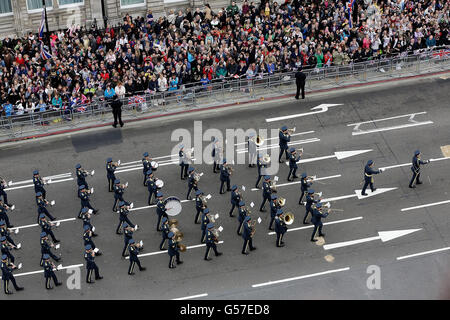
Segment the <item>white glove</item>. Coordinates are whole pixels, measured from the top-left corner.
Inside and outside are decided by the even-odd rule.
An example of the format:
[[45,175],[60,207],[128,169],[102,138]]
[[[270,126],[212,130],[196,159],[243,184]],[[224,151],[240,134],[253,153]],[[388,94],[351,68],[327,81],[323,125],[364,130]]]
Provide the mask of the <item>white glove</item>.
[[381,168],[379,169],[380,173],[381,173],[386,169]]

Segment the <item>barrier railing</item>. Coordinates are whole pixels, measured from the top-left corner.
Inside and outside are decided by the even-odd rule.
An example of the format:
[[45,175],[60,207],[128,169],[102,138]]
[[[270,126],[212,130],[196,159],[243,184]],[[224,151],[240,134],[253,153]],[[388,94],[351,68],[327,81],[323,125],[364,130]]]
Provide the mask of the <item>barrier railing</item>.
[[[229,103],[234,103],[295,93],[295,71],[270,74],[260,74],[250,79],[244,77],[215,81],[205,85],[200,84],[182,85],[178,90],[161,92],[144,92],[122,99],[123,104],[122,113],[124,119],[129,119],[141,117]],[[308,69],[303,70],[307,77],[306,86],[306,91],[331,88],[357,83],[389,78],[421,74],[446,70],[450,69],[450,60],[449,47],[435,51],[428,51],[413,55],[384,58],[345,65]],[[74,128],[84,126],[88,123],[111,121],[109,102],[101,99],[97,102],[85,106],[81,109],[54,110],[13,116],[8,118],[2,117],[0,121],[0,136],[11,138],[57,130],[63,127]]]

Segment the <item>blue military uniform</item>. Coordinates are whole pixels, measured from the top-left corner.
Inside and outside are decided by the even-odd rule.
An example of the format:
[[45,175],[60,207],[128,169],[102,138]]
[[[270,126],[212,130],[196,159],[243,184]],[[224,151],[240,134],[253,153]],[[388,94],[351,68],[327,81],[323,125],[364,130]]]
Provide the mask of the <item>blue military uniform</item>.
[[113,206],[112,211],[116,212],[117,210],[117,204],[120,202],[125,202],[124,198],[123,200],[124,188],[120,184],[120,180],[118,179],[117,178],[114,182],[114,202]]
[[95,237],[98,235],[96,233],[92,231],[93,227],[93,226],[91,223],[91,217],[88,211],[90,209],[86,208],[83,208],[81,212],[81,216],[83,223],[83,229],[85,226],[89,226],[90,230],[91,228],[92,234],[92,236]]
[[196,192],[198,189],[197,182],[195,179],[195,172],[194,174],[195,169],[192,167],[190,167],[188,171],[189,174],[188,179],[188,190],[186,198],[187,200],[191,200],[191,196],[190,195],[193,188]]
[[250,224],[250,220],[251,220],[250,216],[247,216],[244,221],[244,229],[242,235],[244,242],[242,252],[242,254],[248,254],[247,251],[248,246],[250,249],[251,252],[257,248],[253,246],[252,239],[252,230],[253,230]]
[[82,209],[86,207],[87,208],[93,210],[94,215],[95,214],[99,211],[95,209],[94,209],[90,203],[90,196],[86,189],[86,187],[85,185],[81,185],[82,186],[79,186],[79,196],[81,203],[81,207],[78,216],[78,218],[81,218],[81,213]]
[[134,230],[125,222],[124,222],[122,226],[124,235],[124,247],[122,252],[122,256],[124,257],[126,256],[126,252],[128,248],[129,242],[133,237]]
[[275,195],[271,195],[270,208],[270,215],[271,219],[269,225],[269,230],[273,230],[272,224],[273,225],[277,213],[280,208],[279,203],[278,205],[277,198],[279,198]]
[[239,194],[237,185],[233,185],[231,189],[232,190],[231,197],[231,202],[232,206],[230,212],[229,211],[229,216],[231,217],[235,216],[233,214],[234,209],[239,205],[239,203],[242,199],[241,195]]
[[410,189],[411,188],[415,188],[415,184],[423,184],[420,180],[420,165],[427,164],[431,161],[428,160],[424,161],[420,160],[420,151],[416,150],[412,159],[412,163],[411,170],[413,174],[409,184]]
[[255,188],[259,188],[258,186],[261,179],[263,177],[262,172],[262,168],[267,168],[268,164],[264,163],[261,159],[262,159],[262,155],[258,154],[257,159],[257,164],[256,162],[257,168],[258,176],[257,180],[255,184]]
[[147,173],[151,168],[151,163],[148,157],[149,157],[148,151],[143,154],[142,165],[143,163],[143,177],[144,175],[143,181],[143,185],[146,186],[147,186],[148,178],[147,180],[148,173]]
[[5,192],[5,188],[8,187],[1,182],[3,181],[0,181],[0,200],[3,196],[3,204],[4,202],[7,206],[11,207],[12,205],[13,204],[9,204],[8,201],[7,193]]
[[227,167],[226,166],[226,159],[223,159],[223,163],[220,167],[220,182],[221,180],[220,189],[220,194],[226,193],[224,192],[223,191],[223,187],[226,182],[227,187],[227,191],[229,191],[231,190],[230,185],[230,173]]
[[171,231],[168,235],[169,239],[168,246],[168,253],[170,258],[169,261],[169,268],[176,268],[175,264],[174,263],[176,259],[177,264],[181,264],[183,263],[180,259],[180,257],[178,243],[172,238],[176,235],[172,232]]
[[5,237],[8,243],[12,244],[14,247],[18,247],[17,246],[11,237],[5,221],[4,220],[0,220],[0,237]]
[[95,255],[91,246],[87,245],[86,247],[85,245],[85,250],[84,257],[86,261],[86,266],[87,270],[86,281],[88,283],[94,283],[94,281],[92,281],[92,273],[95,272],[95,280],[99,280],[104,278],[99,274],[99,269],[95,262]]
[[184,151],[184,145],[182,145],[180,146],[179,155],[179,163],[181,170],[180,174],[180,178],[183,180],[187,178],[188,174],[189,163],[188,162],[186,159],[186,155]]
[[56,220],[55,219],[48,211],[46,207],[47,207],[47,202],[46,204],[45,198],[41,198],[42,194],[43,193],[39,192],[36,195],[36,199],[38,207],[38,212],[37,223],[39,223],[39,218],[40,214],[44,214],[52,221]]
[[290,135],[288,133],[284,133],[288,130],[287,126],[283,126],[279,132],[279,147],[280,149],[279,154],[279,158],[278,159],[280,163],[284,151],[287,161],[289,159],[288,148],[288,141],[289,143],[291,138]]
[[77,184],[79,186],[84,185],[88,190],[89,188],[89,187],[86,181],[86,178],[88,174],[84,171],[83,172],[82,168],[80,164],[77,164],[75,168],[76,168]]
[[128,246],[130,265],[128,271],[129,276],[134,274],[134,267],[137,263],[140,271],[142,271],[146,270],[146,268],[141,266],[140,261],[138,255],[140,251],[140,247],[139,249],[135,244],[135,242],[132,238],[129,242],[129,246]]
[[51,283],[51,279],[53,279],[55,286],[59,286],[63,284],[62,283],[58,281],[58,280],[54,271],[53,272],[54,264],[49,260],[50,256],[46,253],[43,257],[44,261],[43,262],[44,273],[45,283],[46,289],[52,289]]
[[156,195],[158,191],[158,187],[157,187],[155,179],[152,177],[153,173],[153,171],[152,170],[148,170],[147,173],[147,180],[146,184],[149,194],[148,200],[148,204],[149,206],[154,204],[156,203],[152,203],[153,196],[156,200]]
[[109,158],[108,157],[106,166],[108,183],[109,188],[109,192],[113,192],[114,190],[114,182],[116,179],[115,174],[116,166],[113,164],[112,159],[113,158]]
[[298,176],[296,174],[296,172],[298,168],[297,162],[301,159],[301,156],[296,156],[295,151],[296,151],[295,148],[290,148],[289,163],[289,169],[290,167],[289,173],[287,179],[289,181],[293,181],[290,179],[291,173],[293,176],[293,178],[298,178]]
[[263,199],[262,203],[260,207],[260,211],[263,212],[265,211],[264,208],[266,201],[269,201],[270,203],[272,192],[272,191],[270,183],[270,176],[266,175],[267,176],[264,176],[263,188]]
[[323,224],[321,220],[322,218],[326,218],[328,215],[328,213],[323,213],[319,210],[322,206],[321,203],[317,203],[316,207],[317,208],[313,210],[312,214],[312,218],[311,220],[314,225],[314,229],[310,240],[314,242],[318,240],[314,239],[317,229],[319,232],[319,236],[325,236],[325,235],[322,231]]
[[218,140],[214,139],[214,143],[212,149],[211,155],[214,160],[213,163],[213,172],[216,173],[219,171],[220,171],[220,167],[219,160],[218,162],[220,150],[216,143],[217,141]]
[[216,242],[218,242],[218,240],[214,234],[213,235],[212,229],[214,228],[214,224],[210,222],[207,226],[206,239],[206,250],[204,260],[208,260],[207,261],[211,260],[211,258],[209,258],[210,251],[212,248],[216,256],[218,256],[222,255],[222,253],[217,251],[217,247]]
[[364,169],[364,184],[362,190],[362,195],[367,195],[365,192],[368,186],[370,185],[371,190],[373,193],[376,189],[373,185],[374,180],[373,179],[373,175],[381,173],[381,170],[376,170],[372,169],[373,161],[371,160],[369,160],[366,165]]
[[206,234],[207,226],[210,222],[209,215],[208,217],[209,212],[210,212],[208,208],[207,208],[203,210],[203,212],[201,220],[201,231],[202,229],[201,243],[204,243]]
[[49,245],[47,235],[45,232],[41,232],[40,238],[41,252],[41,257],[40,266],[43,266],[43,262],[44,260],[43,258],[44,254],[47,254],[53,259],[57,262],[60,261],[61,258],[52,253],[50,243]]
[[11,224],[10,223],[9,218],[7,214],[7,209],[2,206],[0,206],[0,220],[1,220],[5,221],[7,228],[10,228],[15,227]]
[[240,235],[242,234],[242,230],[245,219],[248,215],[248,212],[246,208],[245,207],[245,203],[244,201],[240,201],[239,204],[238,214],[238,218],[239,226],[238,224],[237,234]]
[[[92,232],[89,226],[87,225],[86,224],[83,228],[84,231],[83,236],[84,246],[89,245],[91,245],[92,249],[96,249],[96,246],[93,240],[92,239]],[[103,254],[99,251],[94,255],[99,256]]]
[[11,281],[16,291],[20,291],[23,290],[23,287],[19,287],[16,282],[13,274],[13,270],[14,270],[11,264],[8,260],[8,256],[2,255],[1,259],[1,263],[0,267],[2,272],[2,276],[4,291],[5,294],[12,294],[12,293],[9,289],[9,281]]
[[287,231],[287,226],[283,220],[279,217],[283,214],[283,210],[281,209],[279,209],[275,218],[275,230],[277,237],[276,242],[276,246],[278,247],[282,247],[284,246],[283,237],[284,235]]
[[39,219],[39,225],[41,228],[41,232],[45,232],[47,234],[51,236],[53,242],[55,243],[59,243],[60,241],[56,239],[56,238],[52,230],[52,226],[51,225],[45,218],[45,214],[40,214]]
[[119,222],[118,226],[116,230],[116,234],[121,234],[120,230],[124,222],[126,222],[126,223],[134,228],[136,226],[129,220],[128,215],[129,211],[126,207],[127,203],[122,201],[122,202],[119,203],[120,208],[119,213]]
[[302,173],[301,178],[301,194],[299,200],[299,205],[303,205],[302,202],[304,196],[308,193],[308,188],[313,184],[308,182],[307,181],[307,175],[306,173]]
[[162,240],[160,244],[160,250],[164,250],[164,247],[166,242],[169,238],[168,235],[170,232],[170,227],[168,223],[168,219],[167,217],[163,217],[162,220],[162,225],[161,229],[162,233]]
[[194,221],[196,225],[197,224],[199,223],[198,219],[199,220],[200,215],[202,212],[205,207],[206,209],[206,205],[204,206],[202,201],[201,196],[203,193],[202,191],[198,190],[196,192],[195,205],[196,203],[196,213]]
[[5,235],[0,238],[0,246],[1,254],[7,256],[9,261],[13,263],[15,262],[15,257],[11,254],[10,250],[12,247],[8,243]]
[[158,192],[157,195],[158,200],[157,201],[156,208],[156,212],[158,216],[158,218],[156,228],[157,231],[161,231],[161,222],[163,217],[168,217],[167,212],[166,214],[166,209],[164,200],[162,199],[163,195],[161,192]]
[[34,185],[35,193],[41,192],[43,196],[44,199],[46,199],[46,191],[44,188],[44,183],[43,179],[39,176],[39,171],[35,170],[33,173],[33,181]]
[[310,189],[306,197],[306,201],[305,210],[306,208],[305,215],[303,220],[303,224],[307,224],[306,220],[310,212],[312,216],[313,209],[312,211],[312,204],[317,203],[318,203],[318,201],[314,199],[314,190],[312,189]]

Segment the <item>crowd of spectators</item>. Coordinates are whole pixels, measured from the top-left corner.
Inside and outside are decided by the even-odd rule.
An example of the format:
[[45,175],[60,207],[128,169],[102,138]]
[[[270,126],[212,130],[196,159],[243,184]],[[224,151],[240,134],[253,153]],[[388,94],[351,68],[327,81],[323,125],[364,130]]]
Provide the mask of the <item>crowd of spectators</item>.
[[4,38],[0,43],[0,103],[2,115],[8,117],[14,114],[21,114],[48,110],[75,109],[92,102],[113,97],[126,98],[142,92],[167,92],[177,90],[180,86],[196,82],[206,86],[213,80],[234,77],[254,78],[262,74],[296,70],[300,68],[325,68],[332,65],[341,65],[405,53],[412,53],[419,49],[449,45],[449,2],[445,0],[374,0],[378,14],[378,23],[372,23],[375,19],[369,19],[373,13],[368,10],[372,0],[357,0],[351,23],[347,10],[347,1],[315,0],[297,0],[281,2],[263,0],[260,4],[244,1],[239,8],[234,1],[227,7],[213,12],[208,4],[203,9],[172,11],[166,16],[155,18],[150,10],[145,17],[133,18],[127,14],[118,26],[98,30],[95,25],[89,30],[78,26],[74,28],[52,32],[44,42],[49,44],[48,50],[53,58],[44,60],[40,57],[41,46],[36,34],[31,33],[23,38]]

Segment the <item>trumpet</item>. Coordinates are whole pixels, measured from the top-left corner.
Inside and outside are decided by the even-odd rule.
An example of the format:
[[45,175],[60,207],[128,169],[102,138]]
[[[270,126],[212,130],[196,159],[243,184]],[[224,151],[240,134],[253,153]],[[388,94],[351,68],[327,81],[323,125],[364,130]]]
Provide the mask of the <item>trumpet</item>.
[[84,175],[89,176],[93,176],[95,172],[95,170],[93,170],[90,172],[86,171],[88,170],[82,169],[81,170],[81,171]]
[[120,165],[120,160],[116,161],[118,162],[112,162],[112,165],[116,167],[119,167]]
[[291,129],[289,129],[287,130],[289,134],[291,134],[295,132],[296,131],[296,127],[295,127]]
[[214,242],[217,243],[219,242],[219,232],[222,232],[223,230],[222,226],[218,227],[220,228],[214,228],[212,231],[212,232],[214,236]]
[[294,221],[294,214],[290,212],[288,212],[288,213],[280,215],[280,219],[287,225],[291,225]]
[[219,214],[211,215],[208,214],[210,222],[214,223],[217,221],[215,220],[219,218]]
[[270,181],[270,189],[273,191],[271,192],[277,193],[276,181]]
[[256,227],[255,229],[256,223],[256,221],[252,220],[251,224],[250,225],[252,230],[250,234],[250,237],[253,237],[256,232]]
[[232,165],[227,164],[225,167],[228,171],[230,175],[234,172],[234,169],[230,166]]
[[195,183],[196,184],[197,184],[202,176],[203,176],[203,173],[198,173],[194,172],[194,178],[193,176]]

